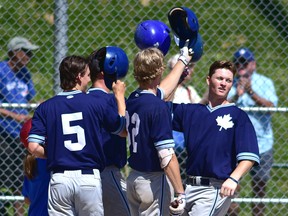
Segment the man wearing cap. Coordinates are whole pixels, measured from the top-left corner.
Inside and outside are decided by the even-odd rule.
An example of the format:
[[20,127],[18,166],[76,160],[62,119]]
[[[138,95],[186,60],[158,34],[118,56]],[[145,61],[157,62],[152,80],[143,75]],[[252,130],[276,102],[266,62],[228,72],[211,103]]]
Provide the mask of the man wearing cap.
[[[21,37],[14,37],[8,44],[8,59],[0,62],[0,75],[1,79],[0,84],[0,103],[28,103],[35,95],[34,85],[32,81],[30,73],[26,67],[32,56],[32,51],[39,49],[39,46],[33,44],[25,38]],[[20,193],[22,184],[22,160],[24,155],[22,146],[19,143],[19,134],[22,122],[29,118],[28,110],[24,108],[4,108],[0,107],[0,163],[1,173],[0,175],[1,179],[0,188],[4,188],[10,192]]]
[[[277,97],[273,81],[269,78],[256,72],[256,63],[253,52],[247,48],[241,48],[234,53],[233,60],[237,68],[237,72],[238,76],[235,78],[233,86],[228,96],[231,102],[235,102],[238,107],[276,107],[278,102],[278,97]],[[252,176],[252,185],[254,196],[262,198],[265,196],[265,191],[267,183],[270,178],[270,173],[273,161],[273,132],[271,122],[271,112],[248,111],[247,113],[255,129],[258,143],[261,161],[260,162],[260,166],[253,168],[250,173]],[[264,215],[265,207],[263,203],[252,204],[253,211],[253,215]]]

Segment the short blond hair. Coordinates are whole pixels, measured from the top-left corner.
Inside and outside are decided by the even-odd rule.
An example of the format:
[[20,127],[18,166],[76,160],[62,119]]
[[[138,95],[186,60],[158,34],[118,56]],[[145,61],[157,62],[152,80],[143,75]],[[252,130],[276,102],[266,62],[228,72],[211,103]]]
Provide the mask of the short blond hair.
[[135,80],[139,83],[149,83],[154,80],[155,80],[155,78],[163,73],[165,69],[164,60],[164,56],[162,52],[157,48],[151,48],[153,47],[142,50],[136,54],[133,64],[134,64],[134,73],[133,73]]

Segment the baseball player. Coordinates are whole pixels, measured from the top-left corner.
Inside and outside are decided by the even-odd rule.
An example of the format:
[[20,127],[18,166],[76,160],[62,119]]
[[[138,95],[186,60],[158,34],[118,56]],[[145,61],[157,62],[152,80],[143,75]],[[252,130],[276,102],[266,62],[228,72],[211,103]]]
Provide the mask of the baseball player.
[[186,205],[184,215],[213,215],[221,216],[225,215],[230,205],[231,198],[242,176],[254,165],[259,165],[259,151],[255,131],[251,122],[245,112],[233,104],[227,101],[227,96],[231,88],[236,69],[233,63],[229,61],[215,61],[210,67],[209,73],[206,79],[209,89],[208,104],[173,104],[173,129],[184,133],[186,148],[188,156],[186,162],[186,172],[187,176],[185,194],[186,192]]
[[[47,157],[47,165],[48,169],[51,173],[48,195],[48,209],[49,215],[103,215],[102,192],[100,173],[104,168],[105,164],[105,159],[103,151],[101,129],[104,128],[108,131],[117,134],[122,134],[125,123],[125,103],[124,92],[125,94],[125,84],[118,79],[113,85],[114,94],[118,105],[118,112],[103,100],[95,98],[85,92],[90,81],[90,72],[87,60],[79,56],[68,56],[63,59],[59,67],[60,75],[61,87],[64,91],[42,103],[38,106],[33,115],[32,126],[28,140],[29,142],[28,149],[32,155],[43,158]],[[42,147],[46,139],[47,143],[46,148]]]
[[[119,170],[127,164],[127,159],[126,138],[112,134],[103,129],[102,131],[103,139],[103,145],[105,160],[105,169],[100,174],[102,182],[104,214],[106,216],[129,216],[130,214],[126,193],[126,181]],[[126,55],[124,51],[118,47],[113,47],[103,47],[91,53],[89,57],[89,64],[92,87],[88,90],[88,94],[92,95],[96,100],[100,99],[106,102],[114,104],[114,107],[117,107],[114,95],[110,93],[110,89],[106,86],[104,77],[110,70],[104,65],[109,65],[117,68],[117,76],[124,77],[128,70],[128,57],[126,62],[122,60]]]
[[[173,69],[161,83],[160,83],[164,69],[164,57],[162,52],[157,48],[148,48],[138,52],[134,60],[134,77],[139,84],[139,88],[132,92],[126,102],[127,108],[126,117],[130,155],[128,159],[131,170],[127,179],[127,196],[129,203],[131,215],[169,215],[169,208],[172,215],[179,215],[184,211],[185,203],[185,196],[180,174],[178,161],[174,153],[174,141],[172,135],[171,114],[167,105],[163,100],[164,94],[169,95],[176,86],[184,68],[192,58],[188,53],[188,48],[184,47],[178,61]],[[175,192],[177,205],[170,205],[171,199],[171,194],[166,176],[170,180]],[[156,87],[160,84],[161,91]]]

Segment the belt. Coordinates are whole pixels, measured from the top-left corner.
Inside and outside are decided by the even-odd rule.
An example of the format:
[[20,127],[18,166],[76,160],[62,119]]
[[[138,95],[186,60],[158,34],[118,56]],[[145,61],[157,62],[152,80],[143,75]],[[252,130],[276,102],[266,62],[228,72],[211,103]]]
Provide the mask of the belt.
[[188,176],[186,180],[186,183],[190,185],[201,186],[210,186],[210,178],[198,176]]
[[81,171],[81,174],[94,174],[93,169],[89,170],[58,170],[52,171],[53,174],[58,173],[64,173],[66,171]]

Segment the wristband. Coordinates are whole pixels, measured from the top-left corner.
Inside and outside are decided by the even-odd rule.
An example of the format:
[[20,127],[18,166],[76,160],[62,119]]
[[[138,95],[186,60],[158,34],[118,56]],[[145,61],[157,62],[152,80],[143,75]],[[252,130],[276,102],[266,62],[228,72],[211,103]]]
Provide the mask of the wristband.
[[252,90],[251,90],[248,92],[250,96],[253,96],[254,95],[254,91]]
[[175,196],[184,195],[185,195],[185,192],[181,193],[179,193],[175,192]]
[[178,59],[178,61],[181,60],[184,65],[187,66],[189,62],[186,60],[185,56],[181,55],[180,55]]
[[228,178],[230,179],[237,184],[239,184],[239,181],[234,178],[230,176]]

